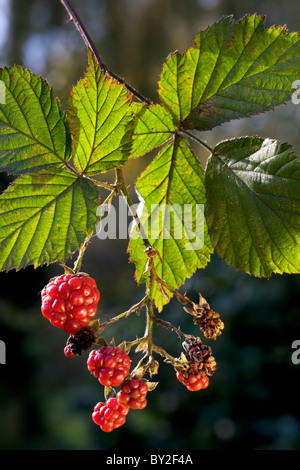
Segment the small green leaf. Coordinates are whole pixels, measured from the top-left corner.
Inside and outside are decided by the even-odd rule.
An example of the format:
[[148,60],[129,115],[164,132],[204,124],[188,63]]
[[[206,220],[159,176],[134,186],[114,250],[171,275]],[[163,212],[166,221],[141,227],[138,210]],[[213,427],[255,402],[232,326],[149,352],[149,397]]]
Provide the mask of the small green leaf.
[[285,27],[270,28],[266,30],[263,16],[252,15],[235,22],[231,16],[222,19],[197,35],[193,45],[182,56],[178,53],[170,55],[164,65],[159,84],[159,93],[161,101],[172,113],[174,121],[186,129],[210,129],[222,123],[271,110],[277,105],[284,104],[292,98],[292,83],[300,78],[300,39],[297,33],[288,34]]
[[120,166],[126,162],[130,155],[131,141],[133,129],[133,119],[129,96],[125,86],[118,83],[113,79],[103,74],[92,52],[88,50],[89,62],[88,69],[83,79],[79,81],[71,91],[68,104],[68,117],[73,137],[73,150],[74,164],[79,171],[90,175],[104,172]]
[[46,81],[20,66],[10,68],[0,69],[0,79],[4,85],[5,103],[0,104],[0,168],[8,173],[19,174],[50,167],[61,167],[70,157],[71,146],[68,126],[65,114],[61,111],[59,101],[53,97],[52,89]]
[[[190,150],[185,139],[176,136],[172,142],[165,146],[137,181],[136,188],[145,203],[145,207],[141,216],[142,225],[146,230],[150,243],[161,254],[161,261],[157,255],[155,261],[155,267],[157,274],[173,288],[177,288],[199,268],[203,268],[208,263],[212,250],[202,209],[205,203],[204,172],[194,153]],[[129,248],[131,260],[136,263],[136,278],[138,282],[144,282],[147,278],[145,272],[147,261],[147,257],[144,251],[143,239],[133,230]],[[161,309],[168,299],[164,298],[157,286],[154,295],[157,307]]]
[[206,172],[206,186],[207,194],[206,217],[212,242],[220,257],[230,265],[247,273],[260,277],[268,277],[273,273],[300,273],[300,163],[288,144],[269,139],[243,137],[220,143],[215,149],[214,153],[209,159]]
[[135,112],[135,125],[131,153],[131,158],[135,158],[145,154],[153,149],[158,147],[168,141],[173,136],[176,131],[176,126],[174,125],[172,117],[166,108],[159,105],[148,105],[137,103],[133,103],[133,108]]
[[85,179],[79,178],[68,170],[50,169],[37,171],[31,174],[23,175],[16,179],[0,198],[0,270],[19,269],[29,265],[39,266],[59,261],[63,262],[73,254],[82,244],[87,235],[91,234],[97,221],[96,213],[98,204],[98,192],[94,184]]

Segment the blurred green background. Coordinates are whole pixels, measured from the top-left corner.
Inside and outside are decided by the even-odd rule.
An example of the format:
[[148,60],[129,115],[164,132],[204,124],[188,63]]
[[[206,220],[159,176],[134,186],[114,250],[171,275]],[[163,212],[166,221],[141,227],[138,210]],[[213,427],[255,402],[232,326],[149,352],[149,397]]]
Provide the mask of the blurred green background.
[[[275,276],[268,280],[252,278],[229,267],[214,255],[206,269],[196,273],[183,287],[196,302],[199,291],[221,315],[226,328],[219,340],[210,342],[218,367],[209,388],[201,392],[189,392],[176,380],[173,368],[160,360],[157,388],[150,393],[147,409],[129,413],[126,425],[110,434],[103,433],[91,420],[92,407],[104,397],[102,387],[86,370],[86,355],[71,360],[64,357],[63,350],[67,337],[65,333],[52,327],[41,315],[39,292],[52,276],[62,274],[62,269],[55,265],[34,269],[30,267],[18,272],[0,273],[0,339],[6,343],[7,365],[0,365],[0,449],[43,449],[122,450],[126,449],[211,450],[256,449],[287,450],[300,449],[300,416],[298,395],[300,366],[292,363],[292,342],[300,339],[299,276]],[[255,0],[244,2],[232,0],[74,0],[72,4],[78,12],[108,67],[154,101],[157,97],[157,82],[164,59],[175,50],[182,52],[190,45],[196,33],[224,15],[233,14],[237,20],[248,13],[266,14],[266,26],[287,24],[289,31],[300,31],[300,2],[296,0]],[[21,64],[47,79],[65,107],[68,92],[86,70],[86,49],[73,23],[67,23],[68,16],[59,0],[0,0],[0,67]],[[127,240],[99,240],[95,237],[86,254],[82,268],[96,279],[101,291],[100,314],[108,318],[126,310],[143,296],[144,288],[135,284],[134,266],[128,263]],[[263,115],[229,123],[206,133],[203,137],[212,145],[223,139],[243,135],[257,135],[275,138],[292,143],[296,154],[300,155],[300,106],[290,104]],[[105,330],[104,336],[108,341],[113,335],[117,343],[134,338],[144,331],[144,313],[140,317],[132,316]],[[187,332],[198,336],[199,330],[177,302],[172,300],[161,315]],[[182,347],[175,333],[155,327],[154,341],[175,356],[180,354]],[[148,156],[125,165],[126,182],[132,185],[149,160]],[[0,172],[0,191],[4,190],[12,179]],[[208,155],[197,148],[198,157],[204,162]]]

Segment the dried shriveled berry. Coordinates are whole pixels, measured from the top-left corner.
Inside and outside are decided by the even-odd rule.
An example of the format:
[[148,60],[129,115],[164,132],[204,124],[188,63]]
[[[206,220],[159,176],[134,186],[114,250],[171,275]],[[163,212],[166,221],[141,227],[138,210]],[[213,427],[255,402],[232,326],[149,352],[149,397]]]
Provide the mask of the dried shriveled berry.
[[185,342],[184,341],[183,346],[186,352],[186,357],[192,369],[197,372],[201,371],[202,375],[212,376],[216,370],[217,366],[215,359],[212,355],[212,351],[210,346],[203,344],[200,338],[194,338],[194,340]]
[[96,340],[95,333],[93,329],[89,327],[83,328],[77,333],[70,335],[67,341],[66,346],[64,350],[65,355],[70,358],[80,355],[85,351],[89,349],[94,344]]
[[224,328],[224,324],[221,319],[219,314],[211,309],[210,306],[200,293],[199,296],[199,305],[191,302],[189,306],[184,307],[184,310],[193,316],[194,324],[200,325],[200,328],[204,334],[206,338],[215,340],[222,332]]

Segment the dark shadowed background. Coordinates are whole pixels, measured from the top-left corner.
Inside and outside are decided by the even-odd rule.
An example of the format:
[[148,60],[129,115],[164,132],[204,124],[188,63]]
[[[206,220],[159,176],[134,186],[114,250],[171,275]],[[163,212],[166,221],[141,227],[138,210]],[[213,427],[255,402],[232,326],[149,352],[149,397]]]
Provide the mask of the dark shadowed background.
[[[190,393],[176,379],[172,368],[161,361],[158,376],[159,386],[150,394],[147,409],[129,413],[126,425],[110,434],[103,433],[91,420],[92,407],[103,398],[103,388],[86,370],[86,355],[71,360],[64,357],[63,350],[67,335],[56,329],[41,316],[39,293],[50,277],[63,273],[57,265],[35,269],[29,267],[18,272],[0,273],[0,339],[6,343],[6,365],[0,365],[0,449],[65,449],[102,450],[142,449],[197,450],[300,449],[299,375],[300,365],[292,364],[292,341],[300,340],[299,275],[275,276],[268,280],[256,279],[230,268],[215,255],[206,269],[196,273],[184,287],[196,302],[199,290],[215,310],[220,312],[226,329],[216,342],[210,342],[219,367],[207,390]],[[235,0],[74,0],[72,4],[78,12],[108,67],[153,100],[157,98],[157,82],[164,59],[175,50],[182,52],[190,45],[196,33],[224,15],[233,14],[237,20],[248,13],[266,14],[266,26],[287,24],[289,31],[300,31],[300,2],[296,0],[255,0],[243,2]],[[65,107],[68,92],[85,71],[87,60],[85,46],[73,23],[67,23],[68,16],[59,0],[0,0],[0,66],[21,65],[46,78]],[[95,278],[101,291],[100,314],[108,318],[126,310],[143,296],[143,286],[138,287],[134,279],[134,266],[128,263],[127,240],[100,240],[95,236],[81,267]],[[204,137],[211,146],[223,139],[243,135],[258,135],[286,141],[293,145],[296,154],[300,155],[300,107],[291,103],[272,112],[249,119],[235,121],[205,133]],[[114,336],[117,343],[143,333],[145,316],[138,317],[134,315],[105,330],[106,340]],[[173,301],[164,309],[163,317],[189,333],[197,335],[199,331],[178,303]],[[181,345],[175,333],[155,328],[154,340],[174,355],[180,355]],[[125,165],[125,176],[128,184],[132,184],[150,160],[148,156]],[[4,173],[0,173],[0,191],[4,190],[11,180]],[[208,156],[197,149],[199,157],[204,160]]]

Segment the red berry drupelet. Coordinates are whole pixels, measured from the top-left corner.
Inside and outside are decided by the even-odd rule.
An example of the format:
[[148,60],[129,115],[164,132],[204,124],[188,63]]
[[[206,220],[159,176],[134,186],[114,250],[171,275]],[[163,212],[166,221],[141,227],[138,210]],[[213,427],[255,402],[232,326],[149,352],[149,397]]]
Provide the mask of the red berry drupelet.
[[70,347],[67,345],[66,347],[65,345],[64,352],[65,356],[68,358],[74,358],[75,356],[75,355],[72,351]]
[[117,396],[118,401],[120,405],[127,406],[132,409],[144,409],[147,404],[146,396],[148,391],[148,388],[145,382],[140,378],[134,378],[127,381],[122,384],[121,389]]
[[102,385],[110,387],[118,386],[122,384],[129,374],[131,362],[129,357],[125,351],[119,347],[109,346],[102,346],[101,348],[91,351],[88,358],[87,363],[88,370],[97,378]]
[[99,425],[101,429],[105,432],[110,432],[124,424],[126,420],[126,416],[129,412],[129,408],[125,406],[120,405],[116,397],[110,397],[106,403],[100,402],[94,407],[94,411],[92,414],[92,418],[95,424]]
[[186,371],[177,371],[176,376],[179,381],[185,385],[188,390],[191,391],[199,391],[199,390],[207,388],[209,384],[209,379],[207,376],[200,372]]
[[83,273],[77,274],[64,274],[50,281],[44,288],[41,293],[42,301],[41,309],[43,316],[49,320],[54,326],[63,329],[69,334],[75,334],[82,328],[88,325],[92,317],[94,317],[97,311],[97,305],[100,298],[100,294],[94,279]]

